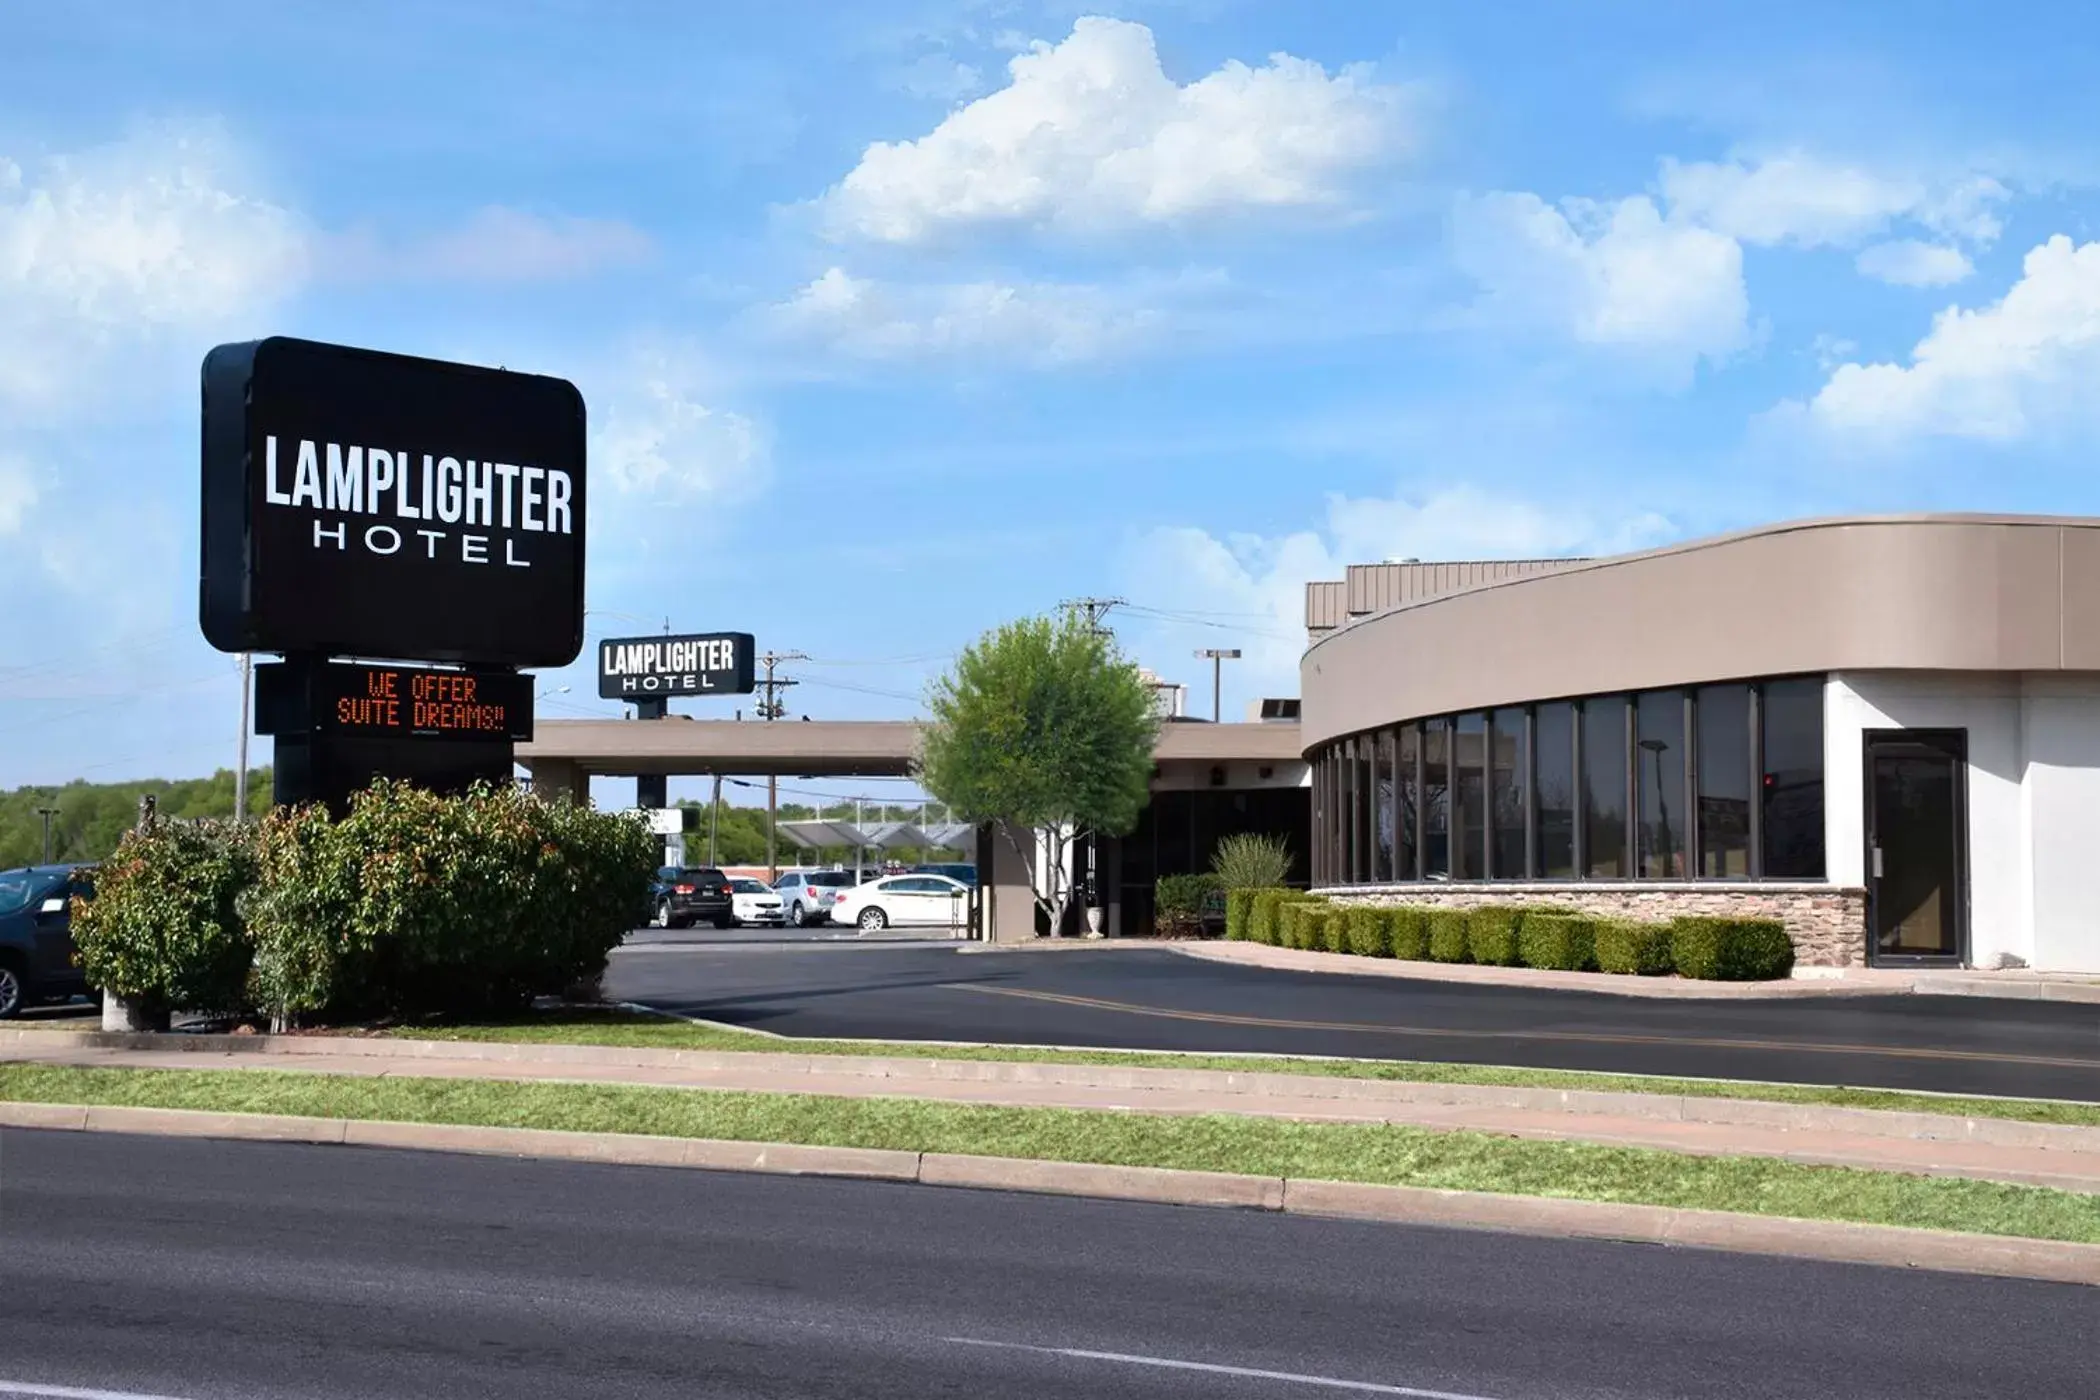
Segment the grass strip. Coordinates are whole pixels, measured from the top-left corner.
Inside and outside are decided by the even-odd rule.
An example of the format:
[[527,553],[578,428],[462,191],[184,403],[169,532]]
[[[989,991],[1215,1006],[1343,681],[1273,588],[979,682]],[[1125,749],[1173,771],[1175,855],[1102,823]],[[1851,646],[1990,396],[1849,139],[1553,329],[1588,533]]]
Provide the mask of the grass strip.
[[2100,1104],[1958,1096],[1875,1089],[1762,1082],[1663,1078],[1594,1072],[1440,1062],[1155,1053],[1130,1051],[979,1046],[901,1045],[875,1041],[783,1039],[642,1012],[605,1008],[541,1013],[519,1021],[391,1028],[384,1034],[399,1038],[507,1043],[569,1044],[770,1054],[937,1057],[946,1060],[1048,1063],[1293,1074],[1320,1077],[1722,1098],[1993,1118],[2078,1126],[2100,1126]]
[[927,1101],[470,1080],[380,1079],[267,1070],[203,1071],[84,1068],[0,1064],[0,1098],[14,1101],[138,1106],[882,1148],[1062,1161],[1152,1166],[1707,1209],[2082,1242],[2100,1242],[2100,1197],[2017,1185],[1797,1164],[1756,1157],[1700,1157],[1653,1150],[1383,1125],[1300,1123],[1225,1115],[1189,1116],[948,1104]]

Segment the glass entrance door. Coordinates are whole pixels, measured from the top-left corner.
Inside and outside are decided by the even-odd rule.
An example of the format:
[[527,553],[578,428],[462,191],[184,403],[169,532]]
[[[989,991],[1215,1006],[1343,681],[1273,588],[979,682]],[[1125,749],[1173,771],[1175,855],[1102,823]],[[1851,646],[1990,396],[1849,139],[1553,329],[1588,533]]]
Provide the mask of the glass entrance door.
[[1877,963],[1962,962],[1966,949],[1966,732],[1961,730],[1913,731],[1869,731],[1866,736],[1867,882],[1872,961]]

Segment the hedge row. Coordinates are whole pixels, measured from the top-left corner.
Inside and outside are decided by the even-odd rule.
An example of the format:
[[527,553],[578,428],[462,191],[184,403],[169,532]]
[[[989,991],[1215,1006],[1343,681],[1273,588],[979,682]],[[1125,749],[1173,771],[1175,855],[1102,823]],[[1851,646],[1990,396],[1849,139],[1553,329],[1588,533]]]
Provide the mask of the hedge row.
[[1772,920],[1683,915],[1663,924],[1603,918],[1560,907],[1482,906],[1468,909],[1337,904],[1325,897],[1288,889],[1234,890],[1228,894],[1226,937],[1287,947],[1398,959],[1651,975],[1672,973],[1705,980],[1761,980],[1787,977],[1793,966],[1795,952],[1782,924]]
[[132,1001],[164,1009],[339,1021],[376,1015],[481,1014],[509,1011],[597,976],[610,951],[645,915],[655,839],[636,821],[500,787],[449,798],[383,781],[358,796],[340,821],[319,807],[278,808],[253,825],[161,822],[130,834],[96,873],[94,898],[76,905],[73,931],[90,983]]

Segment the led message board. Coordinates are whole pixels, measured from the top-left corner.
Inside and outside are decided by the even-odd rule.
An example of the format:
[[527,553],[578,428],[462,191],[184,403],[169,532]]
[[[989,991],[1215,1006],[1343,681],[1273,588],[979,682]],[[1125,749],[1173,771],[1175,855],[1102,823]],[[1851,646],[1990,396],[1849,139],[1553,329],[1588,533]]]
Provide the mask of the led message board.
[[220,650],[366,656],[504,667],[554,667],[571,662],[582,649],[586,512],[585,408],[577,389],[564,380],[282,338],[214,348],[204,360],[201,621],[206,639]]
[[631,700],[659,699],[672,696],[751,693],[757,684],[754,635],[742,632],[605,639],[598,644],[598,673],[601,698]]
[[534,677],[510,672],[479,672],[350,663],[304,665],[271,664],[257,668],[257,729],[266,734],[425,741],[530,741],[533,734]]

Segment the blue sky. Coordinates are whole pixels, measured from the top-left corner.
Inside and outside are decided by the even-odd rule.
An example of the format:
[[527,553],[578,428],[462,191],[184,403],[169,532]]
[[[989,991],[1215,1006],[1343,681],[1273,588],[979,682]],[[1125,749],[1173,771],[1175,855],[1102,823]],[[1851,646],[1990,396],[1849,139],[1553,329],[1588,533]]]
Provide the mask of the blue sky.
[[[1208,708],[1200,646],[1241,645],[1224,705],[1294,690],[1302,583],[1358,560],[1604,551],[1831,511],[1959,509],[2100,513],[2091,460],[2100,346],[2094,17],[2083,6],[1232,3],[592,4],[105,4],[14,8],[0,55],[0,585],[10,641],[0,652],[0,784],[198,773],[231,762],[238,690],[196,631],[196,361],[211,344],[277,332],[562,374],[583,387],[593,415],[590,632],[738,629],[811,656],[790,705],[818,717],[909,715],[930,673],[985,627],[1084,594],[1122,596],[1121,639]],[[546,717],[604,711],[581,669],[547,679]]]

